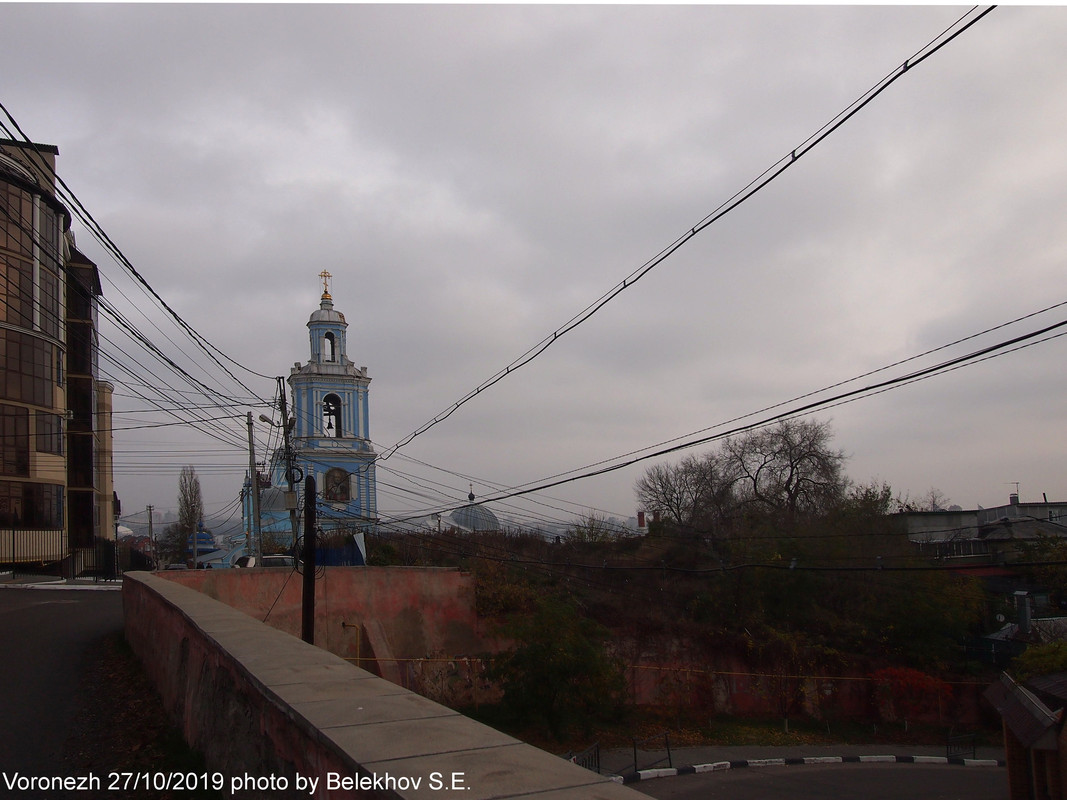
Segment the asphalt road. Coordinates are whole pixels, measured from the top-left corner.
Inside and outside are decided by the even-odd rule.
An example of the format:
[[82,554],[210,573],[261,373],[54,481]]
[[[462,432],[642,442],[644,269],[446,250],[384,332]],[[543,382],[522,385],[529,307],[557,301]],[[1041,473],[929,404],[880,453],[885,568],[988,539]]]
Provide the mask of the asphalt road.
[[788,798],[792,800],[817,800],[862,798],[866,800],[1008,800],[1007,770],[999,767],[969,767],[952,765],[844,763],[787,766],[753,767],[643,781],[630,786],[640,792],[659,800],[765,800],[769,798]]
[[34,776],[62,775],[63,747],[75,713],[82,666],[87,646],[104,636],[122,629],[123,621],[121,593],[116,591],[5,588],[0,591],[0,707],[2,714],[0,725],[0,770],[9,775],[14,772]]

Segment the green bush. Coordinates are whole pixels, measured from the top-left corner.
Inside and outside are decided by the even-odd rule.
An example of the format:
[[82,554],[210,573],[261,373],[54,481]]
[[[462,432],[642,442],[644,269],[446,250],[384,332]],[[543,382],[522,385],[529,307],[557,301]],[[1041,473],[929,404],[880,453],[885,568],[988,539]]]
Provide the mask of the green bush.
[[587,731],[593,720],[608,718],[620,708],[625,697],[626,683],[621,663],[610,655],[604,646],[610,635],[607,630],[592,620],[581,616],[572,605],[553,598],[540,600],[533,614],[515,618],[504,631],[517,645],[497,659],[490,675],[499,682],[503,693],[502,706],[520,720],[543,723],[558,741],[570,726],[580,723]]

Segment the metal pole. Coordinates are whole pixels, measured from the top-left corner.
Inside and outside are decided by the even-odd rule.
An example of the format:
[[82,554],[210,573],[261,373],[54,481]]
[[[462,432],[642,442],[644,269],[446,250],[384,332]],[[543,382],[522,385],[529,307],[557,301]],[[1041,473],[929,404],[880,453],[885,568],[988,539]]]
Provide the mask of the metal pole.
[[[287,401],[283,377],[277,377],[279,389],[280,409],[282,420],[283,442],[283,450],[289,496],[295,496],[295,486],[293,456],[293,452],[290,439],[291,432],[288,418]],[[289,512],[294,546],[297,539],[298,530],[297,511],[295,507],[290,507]]]
[[[251,498],[252,530],[252,555],[261,556],[261,542],[258,474],[255,460],[253,434],[253,423],[252,412],[247,412],[247,418],[249,449],[249,469]],[[257,557],[257,567],[260,561]]]
[[159,569],[158,558],[158,552],[154,536],[153,523],[153,506],[149,504],[146,508],[148,519],[148,528],[150,543],[150,552],[154,569]]
[[302,602],[302,640],[314,645],[315,585],[316,536],[315,532],[316,520],[316,486],[314,476],[308,475],[305,480],[304,493],[304,540]]

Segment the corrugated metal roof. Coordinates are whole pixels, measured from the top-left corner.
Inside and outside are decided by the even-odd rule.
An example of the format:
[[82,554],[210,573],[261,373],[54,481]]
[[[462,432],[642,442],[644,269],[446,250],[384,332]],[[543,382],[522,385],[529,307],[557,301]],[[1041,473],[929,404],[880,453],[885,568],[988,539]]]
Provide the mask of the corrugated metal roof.
[[1006,674],[1002,674],[1000,680],[989,687],[984,695],[997,710],[1007,726],[1025,748],[1054,749],[1056,744],[1056,735],[1062,715],[1062,710],[1052,711],[1028,690],[1018,684]]
[[1062,708],[1067,706],[1067,673],[1062,672],[1035,677],[1027,681],[1027,687],[1044,700],[1047,704],[1054,708]]

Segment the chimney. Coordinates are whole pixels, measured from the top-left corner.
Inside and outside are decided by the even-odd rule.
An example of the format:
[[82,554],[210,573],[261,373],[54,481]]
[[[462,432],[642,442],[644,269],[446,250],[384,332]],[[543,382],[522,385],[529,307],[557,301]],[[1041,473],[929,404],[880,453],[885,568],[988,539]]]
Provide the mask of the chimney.
[[1018,617],[1018,633],[1021,635],[1028,635],[1031,630],[1031,616],[1030,601],[1028,593],[1024,591],[1016,591],[1014,594],[1016,600]]
[[645,528],[645,511],[637,511],[637,521],[638,528]]
[[1013,506],[1019,505],[1019,494],[1014,492],[1009,494],[1009,504]]

